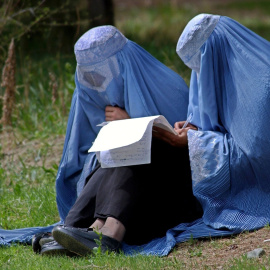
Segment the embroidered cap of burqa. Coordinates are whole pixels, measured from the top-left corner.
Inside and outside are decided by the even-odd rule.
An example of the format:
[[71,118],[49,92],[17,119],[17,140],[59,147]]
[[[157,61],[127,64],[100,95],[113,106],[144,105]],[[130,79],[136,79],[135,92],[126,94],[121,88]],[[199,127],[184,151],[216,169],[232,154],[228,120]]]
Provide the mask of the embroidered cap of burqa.
[[184,30],[177,44],[177,52],[186,65],[192,69],[188,114],[193,113],[192,123],[198,127],[198,131],[189,130],[188,138],[194,193],[201,203],[204,209],[203,223],[215,228],[226,228],[235,232],[259,228],[270,222],[270,106],[270,43],[242,25],[227,17],[204,14],[200,14],[191,20]]
[[125,109],[131,118],[155,115],[164,115],[172,125],[180,119],[186,119],[188,100],[188,87],[180,76],[157,60],[137,44],[127,39],[119,30],[112,26],[102,26],[91,29],[80,38],[75,45],[75,51],[77,66],[75,79],[76,87],[73,97],[69,116],[63,153],[58,172],[56,183],[58,210],[63,221],[83,187],[85,178],[95,166],[96,158],[94,153],[87,153],[101,128],[96,126],[105,120],[105,109],[106,105],[117,106]]

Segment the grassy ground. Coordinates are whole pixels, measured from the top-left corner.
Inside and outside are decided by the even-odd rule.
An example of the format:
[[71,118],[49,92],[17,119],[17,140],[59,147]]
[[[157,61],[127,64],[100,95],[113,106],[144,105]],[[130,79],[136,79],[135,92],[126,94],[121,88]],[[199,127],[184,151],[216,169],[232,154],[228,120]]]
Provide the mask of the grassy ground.
[[[1,130],[0,137],[0,226],[5,229],[10,229],[33,226],[45,226],[58,221],[58,216],[55,198],[54,182],[61,155],[69,106],[74,88],[73,75],[75,67],[75,60],[73,56],[53,55],[36,58],[26,57],[23,52],[17,50],[18,60],[16,106],[13,115],[13,128]],[[33,253],[31,247],[22,245],[0,248],[0,269],[7,269],[157,269],[269,269],[270,242],[263,242],[270,237],[269,226],[258,231],[222,239],[191,240],[176,247],[169,256],[164,258],[152,257],[126,257],[122,255],[114,255],[104,256],[99,254],[86,258],[44,258]],[[116,25],[128,37],[142,46],[160,60],[183,76],[188,84],[190,72],[176,55],[175,48],[179,35],[188,21],[198,13],[209,13],[226,15],[235,19],[264,37],[270,41],[270,5],[268,1],[180,1],[163,1],[158,5],[154,5],[154,1],[141,1],[141,7],[137,6],[140,1],[125,1],[115,0],[116,6]],[[251,260],[246,257],[246,252],[259,247],[265,248],[266,254],[259,259]],[[54,104],[52,101],[52,82],[57,82],[58,95]],[[49,75],[50,73],[55,75],[56,79]]]

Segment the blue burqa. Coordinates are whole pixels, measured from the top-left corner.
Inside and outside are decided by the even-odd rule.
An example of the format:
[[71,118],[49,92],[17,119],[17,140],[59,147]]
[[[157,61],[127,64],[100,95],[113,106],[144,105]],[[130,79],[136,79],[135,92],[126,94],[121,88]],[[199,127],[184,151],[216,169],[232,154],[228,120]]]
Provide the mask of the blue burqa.
[[82,36],[75,45],[75,53],[77,62],[76,79],[75,77],[76,87],[72,100],[63,153],[56,181],[57,203],[61,219],[64,220],[67,214],[83,187],[84,181],[96,164],[96,158],[95,153],[88,154],[87,150],[91,147],[100,129],[97,125],[105,121],[105,109],[106,105],[117,106],[125,109],[131,118],[163,114],[172,125],[179,119],[186,119],[188,100],[188,87],[181,77],[160,62],[135,43],[125,38],[114,26],[104,26],[91,29]]
[[194,195],[198,198],[204,209],[203,222],[215,229],[226,229],[232,231],[253,230],[265,226],[270,220],[270,136],[270,43],[230,18],[210,15],[202,14],[194,18],[187,26],[179,40],[177,47],[178,54],[192,70],[188,113],[193,113],[192,124],[198,127],[200,131],[188,131],[188,138]]
[[168,232],[166,237],[154,241],[143,248],[146,254],[166,255],[176,243],[182,242],[191,237],[195,238],[211,236],[221,236],[239,233],[245,230],[252,230],[260,228],[270,223],[270,97],[270,43],[264,39],[230,18],[205,14],[200,14],[190,21],[184,30],[177,44],[177,52],[187,66],[192,69],[190,89],[188,113],[193,115],[191,123],[198,127],[198,131],[188,130],[188,141],[192,173],[193,191],[203,207],[204,213],[202,219],[197,220],[190,224],[181,224]]
[[[103,26],[89,30],[75,43],[75,51],[77,66],[75,79],[76,87],[74,92],[68,121],[63,153],[56,180],[57,204],[61,221],[63,222],[67,214],[84,186],[84,180],[95,166],[97,161],[94,153],[87,153],[101,128],[96,126],[105,120],[105,107],[108,105],[121,107],[126,110],[131,118],[155,115],[164,115],[172,125],[177,121],[186,119],[188,102],[188,87],[180,76],[157,60],[137,44],[129,40],[113,26]],[[33,234],[43,231],[50,231],[54,225],[42,228],[28,228],[8,231],[0,229],[0,244],[5,245],[14,242],[30,242]]]

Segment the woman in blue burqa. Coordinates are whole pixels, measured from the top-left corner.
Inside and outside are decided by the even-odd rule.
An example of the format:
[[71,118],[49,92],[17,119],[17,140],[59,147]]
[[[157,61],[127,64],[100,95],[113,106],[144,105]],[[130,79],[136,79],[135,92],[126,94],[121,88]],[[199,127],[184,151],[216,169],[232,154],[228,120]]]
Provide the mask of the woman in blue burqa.
[[[83,228],[88,227],[97,219],[98,226],[109,217],[116,218],[128,228],[124,240],[132,244],[145,243],[156,237],[164,236],[167,230],[181,222],[194,220],[201,212],[197,208],[197,201],[192,194],[190,170],[187,147],[183,148],[180,156],[179,150],[159,141],[153,140],[151,164],[123,168],[103,169],[99,168],[95,153],[87,154],[100,129],[97,125],[105,121],[156,115],[164,115],[172,125],[179,119],[186,119],[188,100],[188,87],[180,76],[157,60],[138,45],[128,39],[113,26],[103,26],[89,30],[75,43],[75,52],[77,63],[75,78],[76,87],[72,100],[62,158],[60,163],[56,181],[57,204],[61,221],[73,226]],[[12,242],[30,242],[34,233],[51,231],[54,225],[43,228],[30,228],[7,231],[0,230],[2,244],[8,244]],[[89,200],[89,206],[82,207],[76,208],[70,211],[81,191],[88,194],[83,197]],[[174,174],[175,170],[170,169],[171,164],[180,170],[183,179],[182,183]],[[179,193],[183,195],[178,198]]]
[[77,66],[75,79],[76,87],[72,101],[68,123],[62,159],[60,163],[56,181],[57,203],[61,220],[64,221],[66,216],[82,189],[86,178],[96,165],[97,161],[94,153],[87,153],[101,128],[97,125],[105,121],[117,120],[125,118],[132,118],[163,114],[172,125],[178,119],[186,119],[188,99],[188,87],[180,76],[164,65],[135,43],[127,39],[122,33],[112,26],[103,26],[89,30],[75,43],[75,51]]
[[[177,242],[186,241],[192,234],[193,238],[228,235],[262,228],[270,222],[270,111],[270,43],[234,20],[227,17],[207,14],[199,14],[188,23],[180,37],[177,46],[177,53],[187,66],[192,69],[190,84],[188,115],[192,115],[191,123],[198,128],[187,131],[190,162],[192,173],[193,193],[202,205],[203,211],[203,217],[190,224],[181,224],[167,233],[164,243],[167,248],[166,252],[157,246],[157,253],[165,254]],[[159,135],[168,139],[168,136],[173,137],[160,130]],[[173,244],[168,244],[170,239]]]

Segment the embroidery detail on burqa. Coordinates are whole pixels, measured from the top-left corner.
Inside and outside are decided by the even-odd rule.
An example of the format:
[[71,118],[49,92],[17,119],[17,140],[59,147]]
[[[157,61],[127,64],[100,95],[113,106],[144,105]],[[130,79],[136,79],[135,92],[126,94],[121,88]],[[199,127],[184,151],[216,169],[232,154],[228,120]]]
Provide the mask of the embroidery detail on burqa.
[[195,186],[196,184],[202,180],[208,175],[210,171],[205,168],[207,161],[208,160],[204,158],[205,149],[203,141],[200,137],[202,136],[203,132],[198,131],[196,132],[189,132],[189,140],[190,158],[192,174],[193,185]]
[[102,92],[106,90],[109,84],[112,80],[114,78],[118,76],[119,76],[120,72],[119,65],[116,56],[113,56],[100,63],[93,65],[77,65],[77,75],[79,83],[90,89],[98,91],[98,92]]
[[185,64],[189,67],[199,73],[200,66],[200,62],[201,54],[200,49],[205,42],[209,37],[215,28],[219,20],[220,16],[218,15],[204,14],[200,14],[193,18],[187,25],[181,35],[177,44],[176,50],[178,54]]
[[118,29],[112,26],[102,26],[93,28],[87,32],[79,39],[75,45],[75,51],[76,59],[78,64],[91,64],[101,62],[115,54],[120,50],[121,50],[128,40]]
[[[217,172],[221,167],[219,151],[219,147],[220,143],[216,136],[215,132],[207,132],[208,140],[205,139],[206,132],[198,131],[189,131],[189,145],[190,159],[192,174],[192,178],[194,186],[207,177],[211,174]],[[205,154],[210,151],[212,156],[215,157],[210,160]],[[207,147],[206,143],[207,141],[211,141]]]

